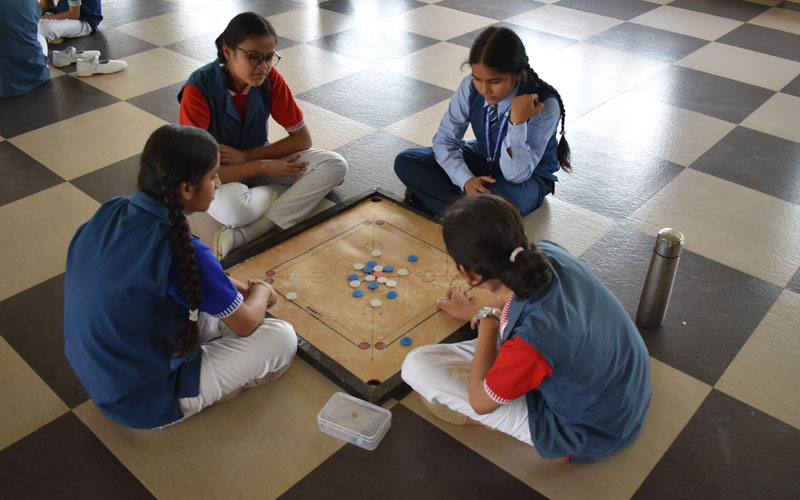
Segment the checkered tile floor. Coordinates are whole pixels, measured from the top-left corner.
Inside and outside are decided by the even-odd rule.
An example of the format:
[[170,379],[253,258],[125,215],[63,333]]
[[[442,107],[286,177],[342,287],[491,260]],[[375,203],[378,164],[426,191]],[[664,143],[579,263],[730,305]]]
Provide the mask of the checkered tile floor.
[[[497,0],[326,0],[103,0],[104,21],[98,34],[62,45],[99,49],[108,57],[127,60],[127,72],[83,79],[53,68],[51,80],[27,95],[0,101],[0,376],[0,498],[219,498],[550,498],[554,499],[791,498],[800,497],[800,65],[800,4],[794,2],[714,0]],[[583,259],[634,314],[655,235],[661,227],[679,227],[687,239],[666,323],[657,331],[642,331],[651,355],[654,397],[647,426],[637,444],[602,462],[582,466],[540,459],[535,450],[487,428],[450,426],[429,415],[414,394],[391,403],[393,426],[379,449],[370,453],[318,432],[315,415],[338,387],[299,359],[281,380],[247,392],[166,431],[132,431],[107,420],[88,398],[62,354],[64,264],[67,245],[76,228],[108,197],[133,192],[140,150],[152,129],[177,118],[176,92],[189,74],[215,56],[213,40],[234,14],[248,9],[266,14],[278,30],[282,71],[303,109],[317,147],[336,150],[349,159],[349,179],[329,197],[334,203],[377,184],[401,196],[402,186],[391,173],[394,154],[412,145],[428,145],[448,100],[464,73],[460,69],[472,37],[485,26],[498,23],[515,28],[526,43],[534,68],[564,96],[575,173],[561,176],[555,195],[525,221],[532,236],[558,241]]]

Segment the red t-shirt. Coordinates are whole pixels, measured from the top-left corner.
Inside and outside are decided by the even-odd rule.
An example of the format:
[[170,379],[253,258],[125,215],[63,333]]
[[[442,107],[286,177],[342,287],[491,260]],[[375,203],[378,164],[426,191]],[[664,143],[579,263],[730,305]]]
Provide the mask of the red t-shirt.
[[[517,398],[538,387],[545,379],[553,374],[552,368],[544,357],[526,341],[519,337],[512,337],[504,342],[500,347],[494,363],[487,374],[484,384],[484,388],[489,396],[498,403],[505,404]],[[511,298],[506,304],[501,315],[501,333],[507,325],[508,311],[511,302]]]
[[[268,77],[270,84],[271,114],[277,123],[284,127],[289,133],[301,129],[305,124],[303,114],[297,105],[289,88],[285,81],[275,68],[271,68]],[[180,106],[179,124],[191,125],[208,130],[211,118],[208,103],[205,96],[199,88],[190,84],[185,86]],[[234,105],[241,118],[244,119],[252,87],[248,85],[239,93],[228,91]]]

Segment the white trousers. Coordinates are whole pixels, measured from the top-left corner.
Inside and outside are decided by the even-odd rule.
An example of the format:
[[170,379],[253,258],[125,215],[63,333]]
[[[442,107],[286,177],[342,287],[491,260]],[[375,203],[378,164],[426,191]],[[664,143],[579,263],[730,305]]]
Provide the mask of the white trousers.
[[48,58],[48,45],[47,41],[43,35],[39,32],[37,32],[37,39],[41,46],[42,51],[46,58],[47,56]]
[[78,19],[47,19],[46,17],[39,20],[39,33],[49,42],[59,38],[74,38],[86,36],[92,33],[92,29],[88,22]]
[[232,398],[244,389],[257,386],[276,379],[286,371],[295,355],[297,347],[297,337],[291,324],[284,321],[272,318],[265,319],[259,327],[248,337],[240,337],[227,327],[224,322],[205,313],[201,313],[199,320],[201,360],[199,391],[197,397],[181,398],[178,401],[185,419],[199,412],[212,404]]
[[406,356],[402,368],[401,376],[406,383],[430,402],[443,404],[452,410],[465,415],[487,426],[507,434],[528,444],[533,445],[530,432],[528,417],[528,410],[524,396],[501,406],[489,414],[479,415],[472,408],[469,401],[468,386],[470,368],[474,355],[477,339],[453,344],[441,344],[422,346],[413,350]]
[[[347,164],[343,157],[335,152],[311,149],[302,152],[303,156],[296,161],[310,162],[307,169],[299,178],[260,176],[244,182],[233,182],[225,184],[218,190],[208,212],[217,221],[229,227],[244,227],[265,216],[281,229],[289,228],[305,217],[331,190],[342,182],[347,171]],[[261,236],[257,234],[248,234],[248,239]]]

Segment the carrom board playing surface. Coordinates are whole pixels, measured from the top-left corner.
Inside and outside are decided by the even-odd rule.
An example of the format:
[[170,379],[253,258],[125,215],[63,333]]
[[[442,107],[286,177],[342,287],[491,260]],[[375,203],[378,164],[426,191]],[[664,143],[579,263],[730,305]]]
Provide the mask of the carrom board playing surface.
[[[409,351],[418,346],[442,342],[464,326],[464,322],[449,317],[437,308],[437,299],[445,295],[451,286],[466,286],[443,244],[440,225],[404,207],[383,193],[375,192],[321,214],[280,241],[264,241],[265,250],[251,250],[251,257],[227,269],[230,275],[243,282],[250,278],[268,279],[279,295],[279,301],[268,313],[292,323],[300,339],[299,353],[348,390],[370,401],[379,402],[402,384],[399,374],[403,360]],[[356,269],[358,264],[368,267],[371,260],[376,266],[388,267],[385,272],[373,270],[373,277],[386,279],[366,281],[367,269]],[[359,297],[353,296],[356,289],[364,294]],[[396,298],[388,298],[391,291],[396,292]],[[371,282],[377,284],[377,288],[367,288]],[[454,337],[463,337],[466,328]]]

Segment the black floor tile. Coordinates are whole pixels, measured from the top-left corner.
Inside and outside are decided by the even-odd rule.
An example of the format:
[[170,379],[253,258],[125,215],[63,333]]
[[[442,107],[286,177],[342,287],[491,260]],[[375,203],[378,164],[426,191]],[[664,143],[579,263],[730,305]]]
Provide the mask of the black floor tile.
[[800,294],[800,267],[789,282],[786,288],[791,291]]
[[800,36],[787,32],[767,28],[750,24],[744,24],[716,40],[717,42],[800,62]]
[[586,42],[604,46],[614,49],[646,56],[665,61],[672,62],[679,60],[710,42],[701,39],[641,25],[630,23],[623,23],[587,39]]
[[99,30],[110,27],[134,22],[169,13],[181,10],[180,6],[173,3],[161,0],[138,0],[133,2],[127,1],[103,3],[102,8],[103,20],[99,26]]
[[414,0],[374,0],[366,2],[359,0],[329,0],[319,4],[319,7],[325,9],[339,13],[356,17],[367,17],[371,18],[377,15],[384,18],[397,14],[428,5],[427,3]]
[[627,21],[658,7],[658,5],[640,0],[562,0],[558,2],[558,6],[575,9]]
[[338,53],[345,56],[370,63],[377,64],[412,53],[439,42],[438,40],[406,31],[384,26],[370,25],[358,27],[336,33],[308,43],[322,49]]
[[761,132],[744,127],[736,127],[689,167],[738,184],[782,199],[800,205],[800,144]]
[[64,354],[63,318],[64,314],[64,275],[62,274],[0,302],[0,334],[49,387],[72,409],[89,399],[79,380],[72,370]]
[[157,117],[170,123],[178,123],[180,104],[177,99],[177,95],[186,82],[181,82],[126,100],[131,104]]
[[[49,46],[50,52],[50,61],[52,61],[52,50],[64,50],[71,45],[78,50],[100,50],[102,59],[119,59],[157,48],[157,46],[127,34],[115,29],[98,30],[95,34],[89,36],[71,39],[65,39],[63,43]],[[58,69],[66,73],[72,73],[76,71],[76,65],[72,64]]]
[[69,412],[0,452],[0,467],[3,479],[0,483],[0,498],[11,499],[127,499],[134,500],[155,498],[124,466],[75,415]]
[[336,202],[340,202],[373,188],[377,186],[395,195],[399,199],[403,199],[404,189],[403,185],[394,173],[393,167],[395,158],[398,153],[406,149],[421,147],[415,143],[402,139],[383,131],[378,131],[349,143],[335,151],[347,159],[349,169],[345,182],[342,186],[337,187],[328,198]]
[[774,91],[692,69],[676,66],[669,66],[641,84],[638,88],[647,90],[662,102],[738,124],[776,93]]
[[102,203],[112,197],[117,196],[127,196],[133,194],[137,188],[137,182],[141,153],[129,158],[71,180],[70,183],[99,202]]
[[570,144],[572,155],[571,161],[573,168],[572,174],[560,170],[557,174],[559,181],[556,185],[555,197],[573,203],[605,216],[620,220],[631,214],[682,171],[684,167],[640,152],[615,146],[610,148],[608,143],[589,134],[568,132],[566,136]]
[[[716,382],[769,310],[781,292],[781,288],[684,249],[681,256],[664,325],[656,329],[640,329],[651,356],[710,385]],[[618,227],[592,246],[581,258],[618,298],[631,316],[635,318],[643,284],[647,273],[655,238],[627,227]]]
[[306,6],[300,3],[289,0],[271,0],[267,1],[261,0],[236,0],[231,7],[236,7],[236,12],[231,14],[231,18],[240,13],[249,11],[258,13],[265,17],[273,16],[279,14],[300,8],[305,8]]
[[[346,445],[281,496],[281,500],[300,499],[414,499],[545,499],[540,494],[398,403],[392,410],[391,428],[376,450],[367,451],[350,444]],[[529,452],[535,457],[536,451],[532,446]]]
[[782,89],[781,92],[784,93],[800,97],[800,75],[799,75]]
[[748,21],[753,18],[769,9],[769,6],[761,5],[751,2],[736,0],[675,0],[670,3],[670,7],[676,7],[741,21]]
[[[536,70],[537,54],[548,54],[578,42],[578,40],[536,30],[505,22],[492,24],[492,26],[505,27],[514,31],[520,38],[525,46],[532,67]],[[452,39],[448,41],[452,43],[470,48],[477,35],[486,28],[482,28]]]
[[215,42],[220,33],[209,33],[191,38],[165,46],[164,48],[169,49],[186,56],[206,64],[211,62],[217,59],[218,53]]
[[57,122],[90,111],[115,103],[119,100],[71,76],[66,75],[49,80],[28,93],[20,96],[4,99],[0,108],[0,135],[7,139]]
[[452,91],[389,71],[373,68],[332,82],[300,94],[298,98],[305,100],[339,114],[375,127],[383,127],[452,97]]
[[719,391],[712,391],[634,495],[634,500],[703,499],[749,500],[754,499],[796,499],[800,490],[800,469],[797,462],[797,454],[800,449],[800,430],[778,420]]
[[23,152],[7,141],[1,141],[0,146],[0,179],[4,179],[0,186],[0,206],[15,201],[63,182],[62,178]]
[[434,5],[453,9],[499,20],[504,19],[527,12],[545,5],[545,4],[529,0],[505,0],[501,2],[487,2],[483,0],[443,0]]
[[778,7],[791,10],[800,11],[800,3],[799,3],[792,1],[785,1],[780,3],[777,7]]
[[[220,33],[209,33],[168,45],[163,47],[206,64],[216,60],[218,55],[215,41]],[[297,44],[299,42],[283,37],[279,37],[276,49],[279,53],[282,50]]]

